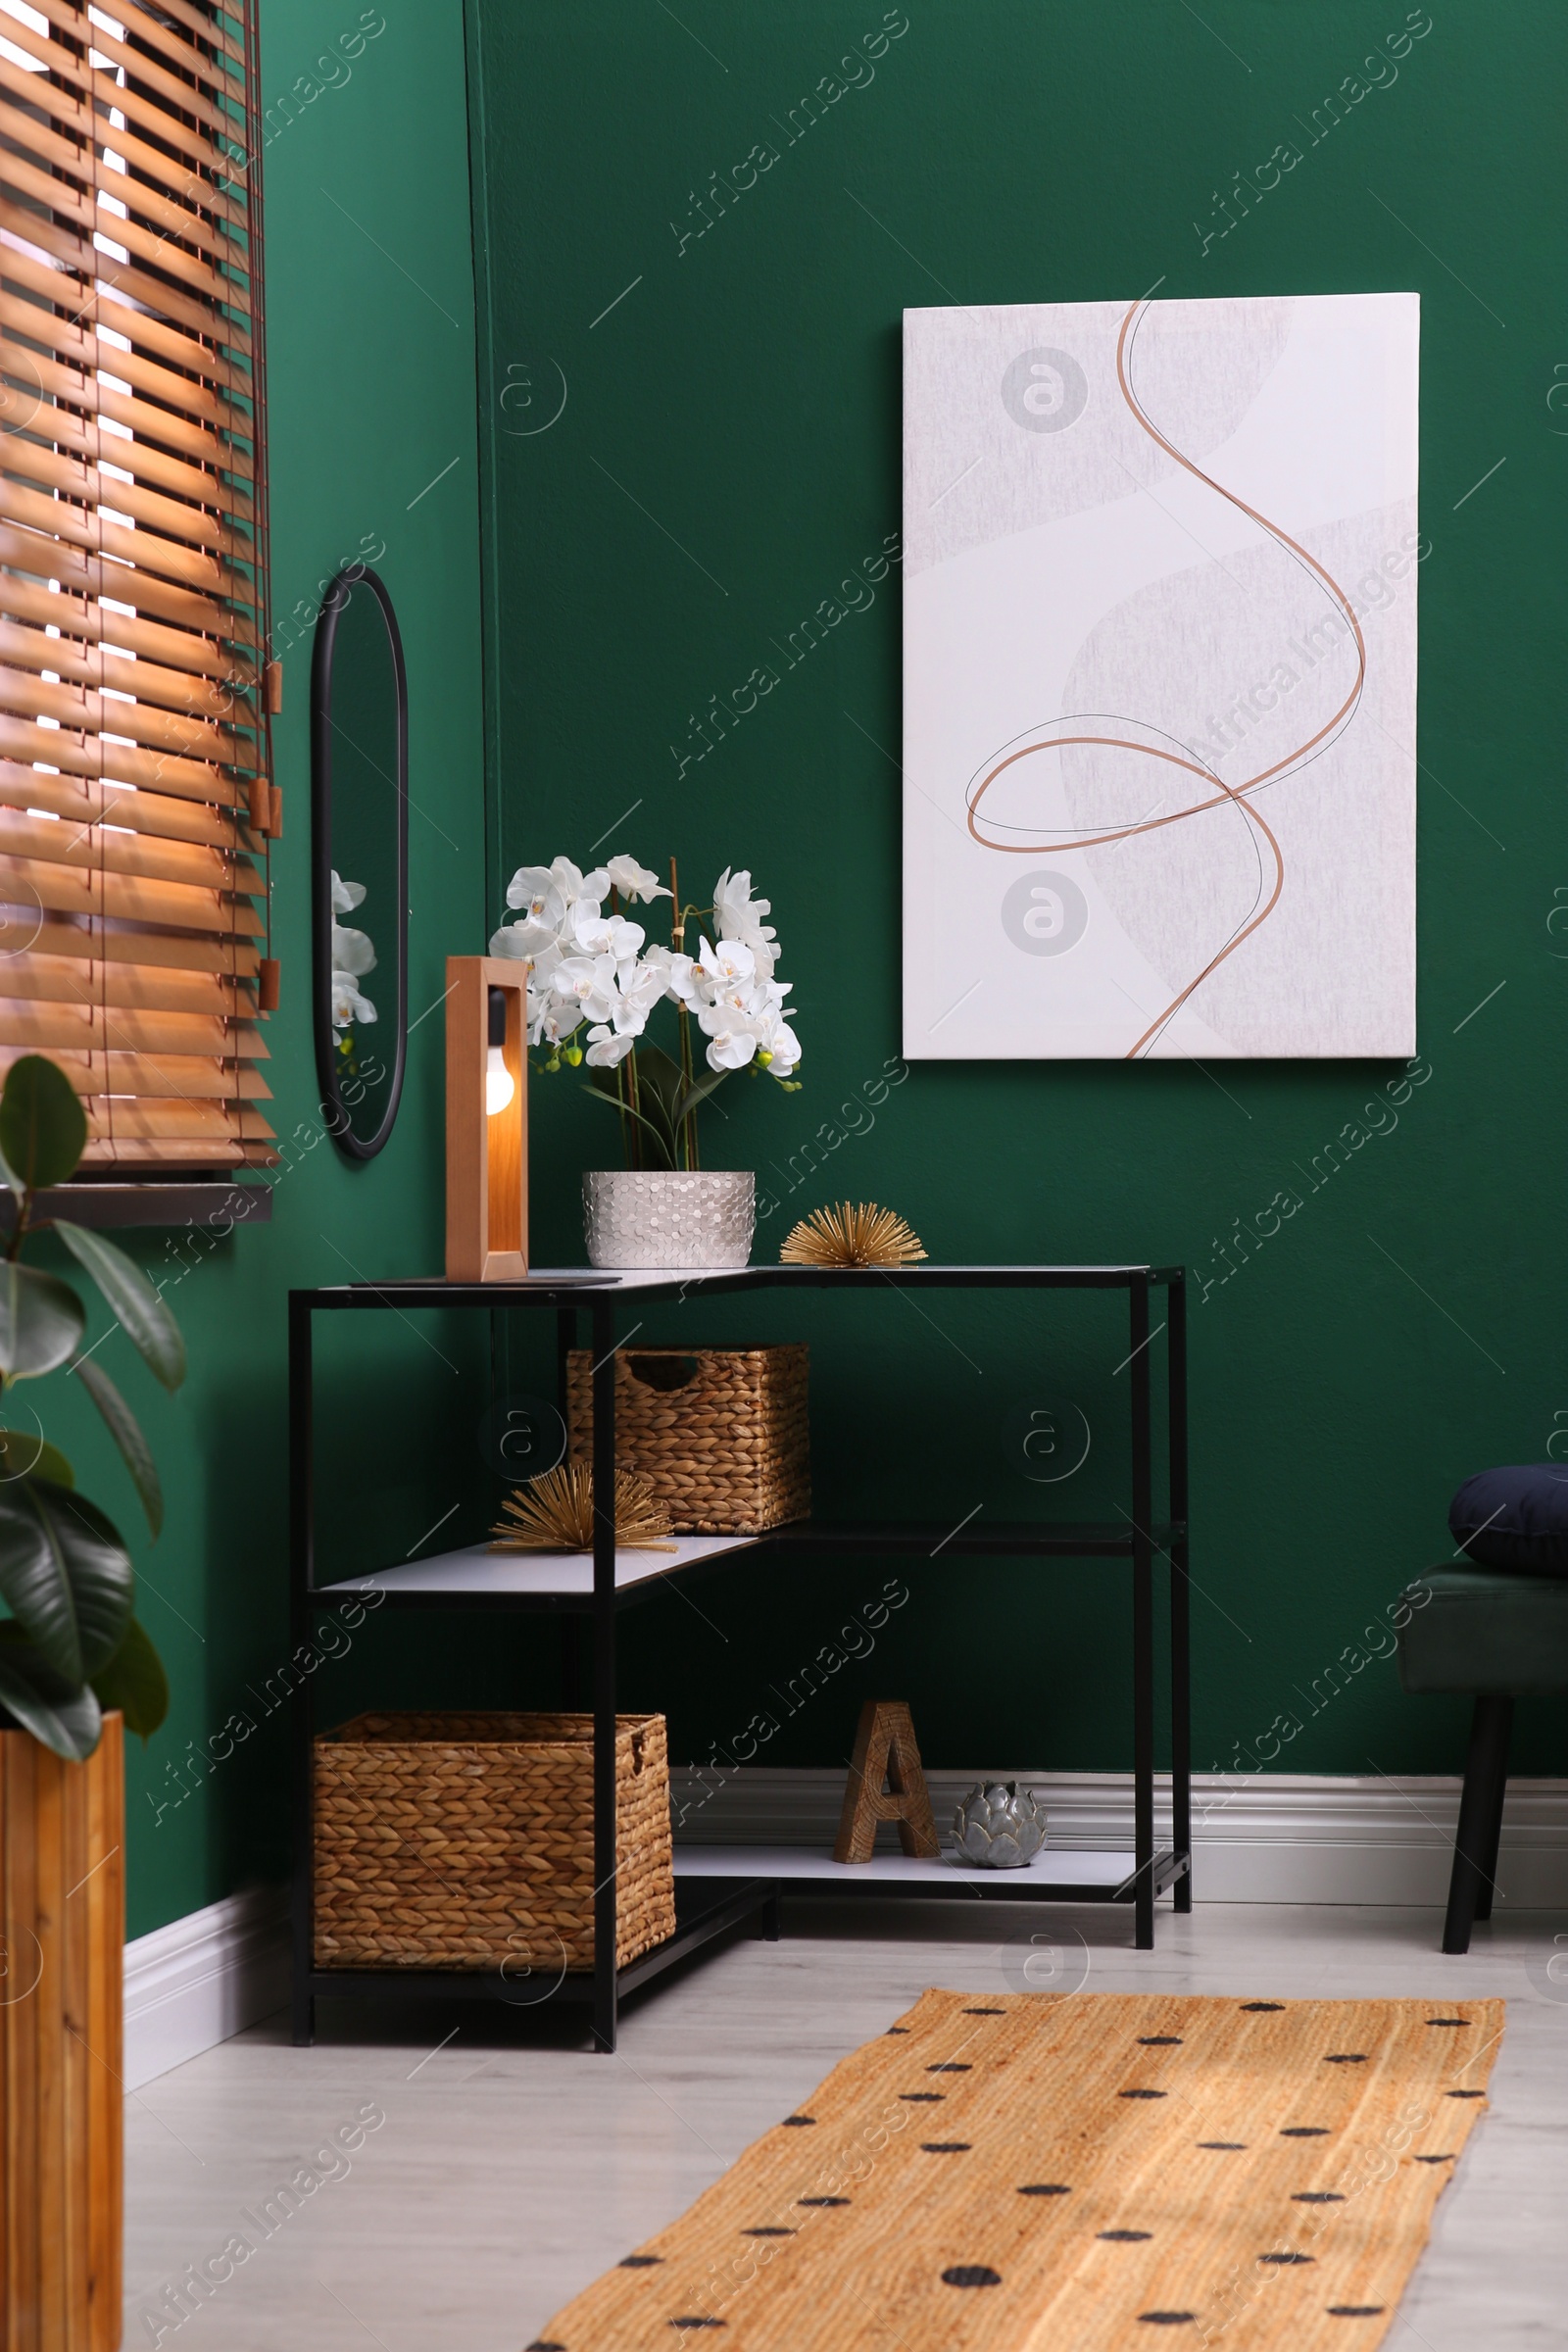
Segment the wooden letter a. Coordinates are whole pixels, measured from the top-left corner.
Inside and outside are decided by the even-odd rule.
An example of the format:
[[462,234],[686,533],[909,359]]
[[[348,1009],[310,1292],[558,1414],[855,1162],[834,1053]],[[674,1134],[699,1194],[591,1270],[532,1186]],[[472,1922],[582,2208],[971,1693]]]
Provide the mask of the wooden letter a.
[[903,1852],[910,1857],[940,1858],[940,1847],[908,1706],[902,1702],[867,1702],[862,1707],[855,1742],[834,1857],[841,1864],[868,1863],[872,1857],[877,1822],[896,1822]]

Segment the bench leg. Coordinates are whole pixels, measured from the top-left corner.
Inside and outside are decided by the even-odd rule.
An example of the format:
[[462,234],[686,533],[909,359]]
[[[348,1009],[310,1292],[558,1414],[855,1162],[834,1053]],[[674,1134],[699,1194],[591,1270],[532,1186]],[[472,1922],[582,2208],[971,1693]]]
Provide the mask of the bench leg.
[[1473,1919],[1489,1916],[1507,1769],[1513,1703],[1509,1696],[1483,1695],[1476,1698],[1442,1949],[1448,1955],[1467,1951]]

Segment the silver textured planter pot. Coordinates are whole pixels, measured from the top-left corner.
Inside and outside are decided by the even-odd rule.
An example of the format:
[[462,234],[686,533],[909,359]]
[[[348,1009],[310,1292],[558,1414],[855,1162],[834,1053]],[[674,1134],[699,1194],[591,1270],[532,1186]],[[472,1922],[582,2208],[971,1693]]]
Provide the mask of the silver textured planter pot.
[[585,1237],[588,1263],[602,1268],[730,1268],[748,1265],[755,1224],[755,1178],[752,1172],[671,1172],[612,1170],[585,1172],[583,1179]]

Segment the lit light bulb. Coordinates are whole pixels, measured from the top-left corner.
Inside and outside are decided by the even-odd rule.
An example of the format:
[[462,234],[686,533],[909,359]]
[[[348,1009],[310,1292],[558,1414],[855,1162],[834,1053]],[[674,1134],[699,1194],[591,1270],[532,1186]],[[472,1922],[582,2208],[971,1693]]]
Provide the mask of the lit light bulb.
[[506,1109],[513,1101],[515,1089],[514,1079],[505,1062],[503,1049],[496,1044],[488,1048],[486,1070],[486,1112],[488,1117],[494,1117]]

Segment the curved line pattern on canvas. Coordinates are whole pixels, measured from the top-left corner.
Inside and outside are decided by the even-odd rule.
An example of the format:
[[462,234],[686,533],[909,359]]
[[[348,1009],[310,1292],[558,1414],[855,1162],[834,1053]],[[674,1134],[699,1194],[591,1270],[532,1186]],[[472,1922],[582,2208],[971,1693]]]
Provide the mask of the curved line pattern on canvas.
[[[1004,855],[1037,856],[1046,851],[1086,850],[1152,832],[1219,808],[1234,808],[1264,837],[1272,854],[1276,874],[1267,902],[1245,922],[1134,1044],[1124,1058],[1137,1058],[1209,976],[1269,917],[1282,895],[1285,869],[1279,842],[1249,797],[1306,761],[1352,715],[1365,684],[1366,645],[1349,597],[1320,563],[1281,528],[1200,468],[1157,429],[1143,408],[1130,382],[1131,347],[1149,305],[1142,302],[1131,305],[1119,330],[1116,359],[1119,387],[1130,413],[1158,448],[1308,567],[1341,610],[1353,635],[1357,654],[1356,677],[1344,703],[1312,736],[1282,759],[1233,787],[1196,760],[1118,736],[1096,734],[1054,734],[1008,754],[990,767],[968,799],[968,830],[979,845]],[[1122,827],[1067,840],[1019,844],[997,841],[981,831],[977,821],[984,795],[1006,768],[1036,754],[1079,745],[1120,749],[1161,760],[1218,788],[1210,796],[1177,810]]]

